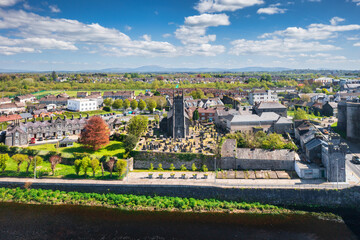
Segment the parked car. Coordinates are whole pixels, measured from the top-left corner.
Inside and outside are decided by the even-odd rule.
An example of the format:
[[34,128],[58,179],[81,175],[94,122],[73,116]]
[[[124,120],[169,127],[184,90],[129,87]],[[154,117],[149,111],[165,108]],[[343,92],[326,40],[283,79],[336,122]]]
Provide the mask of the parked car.
[[352,162],[355,164],[360,164],[360,157],[358,156],[353,156],[352,158]]
[[44,140],[43,137],[39,137],[38,140],[39,141],[43,141]]
[[31,144],[35,144],[36,143],[36,139],[35,138],[31,138],[30,143]]

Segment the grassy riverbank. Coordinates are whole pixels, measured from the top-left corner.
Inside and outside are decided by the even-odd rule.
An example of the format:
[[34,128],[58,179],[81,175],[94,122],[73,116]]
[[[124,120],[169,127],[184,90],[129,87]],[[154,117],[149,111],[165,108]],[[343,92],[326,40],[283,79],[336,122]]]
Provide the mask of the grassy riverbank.
[[[100,206],[110,208],[116,208],[124,210],[137,210],[160,211],[174,211],[197,212],[217,212],[240,213],[244,212],[253,213],[282,214],[303,214],[308,213],[303,211],[295,211],[272,205],[265,204],[227,201],[212,199],[199,199],[174,197],[158,196],[152,197],[148,196],[120,194],[109,193],[105,194],[93,193],[69,192],[54,190],[10,188],[0,188],[0,202],[11,202],[33,204],[58,205],[60,204],[71,205]],[[339,217],[330,213],[316,213],[316,215],[329,219],[339,219]]]

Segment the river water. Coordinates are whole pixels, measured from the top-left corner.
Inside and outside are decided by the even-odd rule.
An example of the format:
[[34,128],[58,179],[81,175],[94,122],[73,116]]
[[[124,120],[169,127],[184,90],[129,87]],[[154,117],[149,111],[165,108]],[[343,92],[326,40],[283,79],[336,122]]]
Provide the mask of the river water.
[[58,206],[44,205],[31,205],[11,203],[0,203],[0,239],[210,239],[275,239],[306,240],[337,239],[346,240],[357,239],[356,235],[351,231],[347,224],[334,221],[324,220],[308,215],[280,215],[246,214],[190,213],[168,212],[126,211],[97,207],[90,207],[62,205]]

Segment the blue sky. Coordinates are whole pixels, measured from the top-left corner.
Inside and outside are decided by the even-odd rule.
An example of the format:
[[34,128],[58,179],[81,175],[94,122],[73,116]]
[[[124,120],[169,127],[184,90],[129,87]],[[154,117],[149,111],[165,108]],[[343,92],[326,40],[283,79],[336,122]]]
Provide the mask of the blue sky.
[[157,65],[165,67],[204,67],[237,68],[253,66],[301,68],[360,69],[360,0],[290,0],[286,1],[260,0],[131,0],[0,0],[0,69],[51,70],[84,70],[120,67],[137,67],[145,65]]

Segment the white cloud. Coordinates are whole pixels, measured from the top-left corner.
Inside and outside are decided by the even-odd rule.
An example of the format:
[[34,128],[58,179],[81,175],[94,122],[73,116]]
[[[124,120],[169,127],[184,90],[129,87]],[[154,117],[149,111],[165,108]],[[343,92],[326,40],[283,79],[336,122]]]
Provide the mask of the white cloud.
[[262,4],[265,2],[262,0],[200,0],[200,1],[195,7],[195,9],[202,13],[208,12],[209,13],[219,12],[228,11],[234,11],[248,7],[256,5]]
[[35,50],[34,48],[20,47],[14,47],[4,46],[0,46],[0,54],[5,55],[13,55],[19,53],[31,53],[35,52]]
[[276,31],[272,33],[266,33],[259,37],[266,38],[276,36],[306,40],[314,39],[315,40],[321,40],[326,39],[333,38],[337,36],[337,32],[351,31],[360,29],[360,25],[356,24],[346,25],[336,25],[316,24],[310,24],[306,29],[299,27],[288,27],[286,30]]
[[280,5],[278,4],[273,4],[275,5],[270,5],[270,6],[266,8],[262,8],[258,9],[257,13],[260,14],[266,14],[270,15],[277,14],[282,14],[286,12],[288,10],[286,9],[282,9],[278,7]]
[[294,53],[313,52],[320,52],[325,51],[336,50],[341,49],[333,45],[324,44],[314,41],[310,42],[300,41],[296,39],[286,39],[272,38],[274,39],[260,40],[250,40],[242,39],[236,40],[231,42],[232,48],[228,53],[235,55],[264,55],[271,56],[284,57],[284,54]]
[[147,34],[144,34],[142,37],[145,41],[150,42],[151,40],[151,36]]
[[58,7],[57,5],[49,5],[49,8],[51,12],[56,13],[62,12],[61,11]]
[[172,34],[168,33],[166,33],[162,35],[164,38],[168,38],[172,36]]
[[175,37],[181,41],[185,46],[181,47],[179,51],[184,53],[186,55],[199,55],[212,56],[216,55],[225,51],[225,47],[221,45],[212,45],[208,43],[216,40],[216,35],[212,34],[206,35],[207,28],[210,27],[225,26],[230,25],[229,18],[226,14],[202,14],[200,15],[190,16],[185,18],[184,25],[180,26],[174,33]]
[[351,0],[355,3],[356,3],[357,6],[360,6],[360,0]]
[[[41,16],[33,13],[29,13],[21,10],[17,11],[14,10],[6,11],[0,9],[0,29],[6,29],[14,35],[17,49],[7,49],[13,45],[7,41],[0,41],[0,45],[2,48],[1,54],[13,54],[22,52],[36,52],[42,49],[50,49],[73,50],[77,49],[76,44],[85,44],[91,47],[90,52],[99,52],[100,47],[107,49],[117,48],[119,52],[124,53],[124,55],[133,55],[144,54],[152,56],[171,54],[176,53],[176,48],[171,44],[167,42],[160,42],[152,41],[148,38],[145,40],[133,40],[125,34],[115,29],[104,27],[96,23],[86,24],[75,20],[65,19],[59,19]],[[30,49],[24,48],[31,45],[34,50],[30,51]]]
[[197,27],[211,27],[230,25],[229,18],[226,14],[202,14],[200,15],[190,16],[185,18],[185,25]]
[[0,0],[0,7],[7,7],[12,6],[19,2],[21,0]]
[[330,21],[331,25],[336,25],[340,22],[346,21],[345,20],[345,19],[338,17],[333,17]]
[[129,31],[132,30],[132,27],[128,25],[125,25],[125,30]]
[[353,44],[353,46],[360,47],[360,42]]

